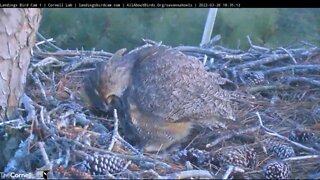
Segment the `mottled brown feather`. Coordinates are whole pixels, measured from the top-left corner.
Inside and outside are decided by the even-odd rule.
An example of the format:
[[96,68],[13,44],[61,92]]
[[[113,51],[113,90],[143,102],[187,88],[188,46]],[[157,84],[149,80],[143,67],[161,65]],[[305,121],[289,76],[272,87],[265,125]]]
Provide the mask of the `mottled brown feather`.
[[219,87],[228,81],[218,74],[206,71],[202,63],[197,59],[191,56],[187,56],[175,49],[161,45],[146,45],[130,52],[122,57],[123,51],[116,53],[114,57],[103,65],[99,67],[96,75],[97,83],[92,83],[96,85],[97,95],[101,96],[105,102],[111,94],[120,97],[124,103],[129,116],[128,123],[132,124],[131,128],[135,128],[138,135],[143,142],[147,151],[155,151],[169,147],[172,144],[186,137],[194,124],[201,124],[211,126],[223,126],[227,119],[235,120],[233,109],[231,105],[231,96],[230,92]]
[[207,72],[201,62],[193,57],[185,55],[174,49],[163,46],[160,46],[158,51],[151,56],[141,60],[137,60],[132,72],[132,83],[131,90],[134,95],[137,105],[144,111],[159,116],[165,121],[169,120],[174,122],[183,119],[189,119],[196,122],[198,119],[200,124],[203,120],[206,124],[213,124],[218,119],[235,119],[233,111],[230,104],[230,96],[229,92],[221,88],[219,84],[223,83],[223,79],[217,74]]

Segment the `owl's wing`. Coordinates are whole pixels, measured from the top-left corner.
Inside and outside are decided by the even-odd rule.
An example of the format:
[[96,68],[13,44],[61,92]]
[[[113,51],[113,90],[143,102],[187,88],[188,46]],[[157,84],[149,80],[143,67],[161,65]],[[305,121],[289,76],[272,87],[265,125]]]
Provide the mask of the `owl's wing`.
[[160,50],[148,57],[138,60],[132,72],[133,80],[131,88],[137,103],[144,111],[157,115],[168,121],[180,121],[186,119],[208,119],[213,118],[234,119],[233,112],[230,103],[230,96],[229,92],[222,89],[219,85],[223,79],[217,78],[217,74],[209,73],[205,70],[203,65],[197,59],[187,56],[176,50],[164,46],[160,46]]

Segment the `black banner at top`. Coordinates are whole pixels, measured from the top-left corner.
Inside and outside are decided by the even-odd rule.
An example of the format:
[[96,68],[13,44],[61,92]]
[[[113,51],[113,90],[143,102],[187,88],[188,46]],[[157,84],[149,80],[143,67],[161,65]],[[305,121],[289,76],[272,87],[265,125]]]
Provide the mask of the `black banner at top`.
[[297,8],[302,7],[320,7],[320,1],[314,0],[292,1],[288,2],[282,1],[283,2],[271,1],[257,1],[239,0],[235,1],[229,0],[222,0],[207,2],[175,2],[170,3],[158,1],[156,2],[144,2],[146,3],[130,1],[123,2],[115,2],[103,0],[99,0],[88,2],[80,2],[76,3],[72,2],[69,2],[65,0],[62,2],[37,2],[36,1],[30,2],[23,1],[14,3],[7,0],[1,0],[0,4],[0,8],[247,8],[269,8],[267,7],[278,8],[293,7]]

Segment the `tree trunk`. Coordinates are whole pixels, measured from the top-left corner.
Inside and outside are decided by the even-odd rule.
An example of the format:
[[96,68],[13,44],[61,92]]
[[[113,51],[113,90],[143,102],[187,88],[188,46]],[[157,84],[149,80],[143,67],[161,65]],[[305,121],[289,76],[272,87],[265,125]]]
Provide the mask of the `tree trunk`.
[[0,122],[6,119],[14,118],[17,114],[17,108],[20,104],[20,100],[24,92],[24,89],[28,67],[30,62],[32,46],[34,46],[36,33],[38,29],[41,17],[41,9],[31,8],[21,9],[23,8],[0,8],[0,43],[1,41],[0,50]]

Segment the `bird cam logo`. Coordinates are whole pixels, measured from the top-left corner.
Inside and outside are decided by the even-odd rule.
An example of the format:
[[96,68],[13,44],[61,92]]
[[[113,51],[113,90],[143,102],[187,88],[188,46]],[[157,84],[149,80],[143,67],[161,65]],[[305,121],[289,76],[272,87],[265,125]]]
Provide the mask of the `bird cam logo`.
[[42,175],[45,180],[49,179],[48,178],[48,176],[49,170],[42,170]]
[[6,173],[4,172],[0,172],[0,179],[30,179],[32,177],[32,173],[22,173],[10,172]]

